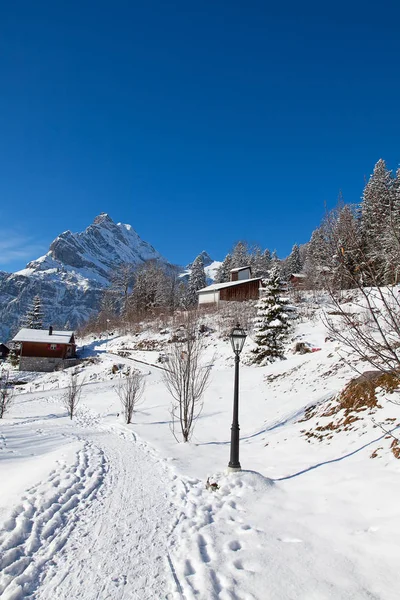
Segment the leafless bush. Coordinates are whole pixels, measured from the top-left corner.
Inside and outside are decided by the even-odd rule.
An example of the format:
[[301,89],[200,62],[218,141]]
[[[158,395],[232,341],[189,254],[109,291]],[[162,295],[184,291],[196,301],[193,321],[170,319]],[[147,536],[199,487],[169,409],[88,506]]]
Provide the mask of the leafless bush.
[[[353,288],[358,292],[353,301],[357,312],[348,310],[348,303],[343,301],[343,293],[337,293],[332,287],[328,287],[330,299],[337,319],[333,319],[326,314],[324,321],[331,335],[349,347],[362,359],[368,362],[380,371],[386,373],[400,369],[400,300],[399,287],[394,285],[379,286],[379,274],[372,263],[363,255],[362,250],[358,249],[361,260],[360,268],[354,272],[349,269],[345,272]],[[366,279],[373,285],[365,287],[364,283]],[[346,270],[346,263],[343,259],[342,269]],[[342,248],[342,257],[346,251]]]
[[69,381],[64,394],[62,398],[64,405],[67,410],[68,416],[72,419],[76,411],[76,409],[79,403],[83,385],[84,385],[84,379],[80,382],[78,382],[78,374],[76,371],[72,371],[69,375]]
[[14,390],[9,379],[9,375],[8,372],[0,377],[0,420],[4,416],[6,412],[10,409],[14,399]]
[[217,319],[218,328],[222,337],[226,337],[230,335],[232,328],[239,322],[244,329],[250,333],[252,330],[257,310],[256,307],[256,301],[251,301],[239,302],[228,302],[221,304],[218,312]]
[[144,375],[139,371],[135,370],[131,370],[127,375],[123,375],[119,382],[118,386],[116,390],[121,402],[122,407],[124,414],[125,424],[131,424],[133,415],[135,409],[140,402],[144,391],[145,385]]
[[211,365],[204,363],[204,340],[199,333],[198,320],[193,312],[186,315],[181,340],[171,344],[168,362],[168,370],[164,370],[163,379],[165,384],[173,399],[171,408],[172,428],[173,435],[178,440],[175,431],[175,422],[179,421],[183,442],[190,440],[196,420],[200,414],[203,406],[202,397],[209,380]]

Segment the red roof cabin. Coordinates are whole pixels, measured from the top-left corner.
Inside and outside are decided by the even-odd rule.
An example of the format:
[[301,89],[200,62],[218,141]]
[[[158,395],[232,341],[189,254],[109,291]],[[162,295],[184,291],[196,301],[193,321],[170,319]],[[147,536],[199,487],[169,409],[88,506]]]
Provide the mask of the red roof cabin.
[[53,371],[61,365],[66,363],[72,366],[76,361],[76,345],[73,331],[55,331],[51,326],[46,330],[41,330],[25,328],[21,329],[12,341],[20,356],[20,364],[19,369],[22,371],[41,371],[48,372]]

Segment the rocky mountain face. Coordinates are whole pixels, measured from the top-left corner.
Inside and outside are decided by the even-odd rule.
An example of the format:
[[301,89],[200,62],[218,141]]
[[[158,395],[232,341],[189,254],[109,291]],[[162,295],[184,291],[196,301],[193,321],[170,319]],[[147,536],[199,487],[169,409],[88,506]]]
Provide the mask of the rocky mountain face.
[[151,245],[141,239],[131,226],[120,223],[116,224],[107,214],[101,213],[85,231],[80,233],[64,232],[53,241],[47,254],[27,264],[26,268],[18,272],[11,274],[0,271],[0,341],[6,341],[18,329],[20,320],[31,305],[35,295],[39,295],[42,300],[45,317],[45,325],[51,324],[56,327],[66,327],[75,328],[86,320],[97,311],[103,290],[108,286],[115,268],[124,263],[140,264],[148,260],[154,259],[168,263]]

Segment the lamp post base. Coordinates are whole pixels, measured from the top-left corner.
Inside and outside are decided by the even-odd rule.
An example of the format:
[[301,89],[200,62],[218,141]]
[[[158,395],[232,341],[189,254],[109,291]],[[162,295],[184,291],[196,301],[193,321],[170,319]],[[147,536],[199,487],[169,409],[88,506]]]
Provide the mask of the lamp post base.
[[240,465],[235,467],[228,465],[227,470],[228,473],[235,472],[240,472],[242,470]]

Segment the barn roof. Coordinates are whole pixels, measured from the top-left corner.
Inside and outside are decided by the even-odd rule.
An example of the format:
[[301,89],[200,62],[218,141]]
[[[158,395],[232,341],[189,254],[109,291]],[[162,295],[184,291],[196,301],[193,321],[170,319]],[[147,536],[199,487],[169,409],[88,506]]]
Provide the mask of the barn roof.
[[40,330],[27,328],[22,328],[18,333],[12,340],[14,342],[38,342],[49,343],[66,344],[71,343],[71,339],[73,335],[74,331],[58,331],[54,330],[50,336],[48,329],[44,330]]
[[214,291],[225,288],[232,287],[245,284],[250,282],[261,281],[261,280],[260,276],[259,278],[255,278],[236,281],[230,282],[219,283],[210,285],[197,291],[197,293],[205,293],[210,291]]

